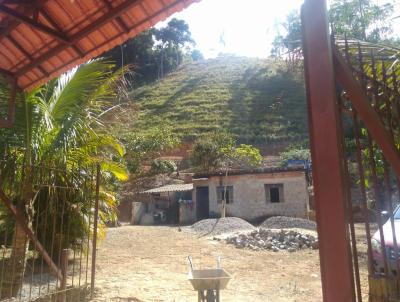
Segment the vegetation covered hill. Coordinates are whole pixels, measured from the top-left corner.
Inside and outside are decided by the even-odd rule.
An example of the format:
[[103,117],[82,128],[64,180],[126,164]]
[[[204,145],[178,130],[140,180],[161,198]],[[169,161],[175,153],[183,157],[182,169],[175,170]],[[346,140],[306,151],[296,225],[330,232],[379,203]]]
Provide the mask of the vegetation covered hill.
[[132,105],[138,109],[138,115],[134,123],[134,131],[145,131],[152,128],[170,126],[186,141],[190,141],[203,134],[221,128],[226,129],[238,138],[238,142],[262,145],[274,142],[297,142],[306,139],[307,131],[306,105],[304,87],[301,77],[297,77],[285,71],[285,67],[275,61],[229,56],[196,62],[181,66],[178,70],[168,75],[161,81],[135,89],[131,94]]

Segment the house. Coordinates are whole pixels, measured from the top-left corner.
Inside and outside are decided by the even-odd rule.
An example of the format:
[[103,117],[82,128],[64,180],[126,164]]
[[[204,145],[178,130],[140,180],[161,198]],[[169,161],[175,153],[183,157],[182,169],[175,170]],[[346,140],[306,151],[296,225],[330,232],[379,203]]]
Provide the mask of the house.
[[278,215],[306,218],[308,212],[309,202],[308,185],[306,171],[302,168],[298,167],[294,168],[287,167],[285,168],[264,168],[248,170],[234,170],[228,171],[227,176],[222,172],[217,172],[205,174],[195,174],[193,177],[193,200],[196,207],[196,216],[197,220],[212,217],[216,217],[220,215],[221,205],[225,194],[226,196],[226,215],[240,217],[247,220],[255,220],[262,217]]
[[138,202],[132,202],[132,216],[131,220],[132,224],[138,224],[149,225],[162,223],[177,224],[187,224],[195,221],[196,217],[192,198],[193,184],[189,183],[190,184],[171,184],[147,190],[141,193],[147,195]]

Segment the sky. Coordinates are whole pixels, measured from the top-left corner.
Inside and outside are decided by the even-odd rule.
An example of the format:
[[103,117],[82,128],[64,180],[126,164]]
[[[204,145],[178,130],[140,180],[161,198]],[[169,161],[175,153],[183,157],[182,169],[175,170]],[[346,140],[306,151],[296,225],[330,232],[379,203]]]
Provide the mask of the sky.
[[[304,0],[203,0],[198,3],[193,4],[187,9],[172,16],[186,21],[189,25],[192,36],[197,43],[196,48],[200,50],[206,58],[214,57],[221,53],[232,53],[240,56],[259,57],[268,57],[271,49],[271,44],[274,39],[279,22],[285,19],[286,15],[292,10],[299,10]],[[377,2],[387,1],[389,0],[374,0]],[[165,22],[157,26],[162,26]]]

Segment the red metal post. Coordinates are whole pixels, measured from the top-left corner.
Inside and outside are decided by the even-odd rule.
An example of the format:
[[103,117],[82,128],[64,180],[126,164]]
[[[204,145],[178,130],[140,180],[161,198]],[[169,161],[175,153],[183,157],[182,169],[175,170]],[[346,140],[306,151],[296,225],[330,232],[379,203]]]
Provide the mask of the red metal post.
[[341,142],[341,134],[338,126],[339,122],[339,115],[335,90],[334,72],[333,68],[331,44],[328,31],[326,0],[306,0],[302,8],[303,39],[303,45],[309,114],[310,137],[313,168],[314,189],[316,205],[316,213],[318,229],[323,297],[325,302],[349,302],[354,300],[354,281],[348,230],[345,213],[346,205],[345,181],[343,167],[343,158]]

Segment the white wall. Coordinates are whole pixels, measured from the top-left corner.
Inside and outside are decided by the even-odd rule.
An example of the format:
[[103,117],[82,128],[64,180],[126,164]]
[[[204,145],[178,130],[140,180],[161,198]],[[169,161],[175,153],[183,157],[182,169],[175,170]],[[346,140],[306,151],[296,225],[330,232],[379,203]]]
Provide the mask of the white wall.
[[[307,212],[308,199],[307,184],[304,172],[298,171],[285,172],[250,174],[228,176],[227,183],[222,176],[223,185],[233,186],[233,202],[227,205],[227,216],[235,216],[250,220],[263,216],[272,215],[280,215],[307,218]],[[212,176],[207,181],[203,180],[198,182],[195,181],[195,186],[201,186],[208,185],[209,189],[210,211],[220,213],[220,204],[217,203],[217,187],[221,185],[221,178],[218,176]],[[271,203],[266,201],[264,184],[277,184],[282,182],[283,186],[284,201],[280,203]]]

